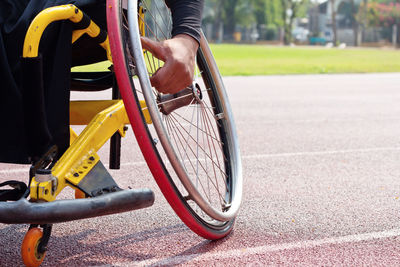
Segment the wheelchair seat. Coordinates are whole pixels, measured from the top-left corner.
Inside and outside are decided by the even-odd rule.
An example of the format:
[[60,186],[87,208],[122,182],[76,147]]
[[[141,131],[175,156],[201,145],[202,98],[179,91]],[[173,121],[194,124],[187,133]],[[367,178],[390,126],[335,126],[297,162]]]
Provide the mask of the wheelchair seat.
[[105,71],[101,72],[71,72],[71,84],[70,91],[84,91],[89,92],[106,90],[111,88],[114,84],[114,74],[110,71]]

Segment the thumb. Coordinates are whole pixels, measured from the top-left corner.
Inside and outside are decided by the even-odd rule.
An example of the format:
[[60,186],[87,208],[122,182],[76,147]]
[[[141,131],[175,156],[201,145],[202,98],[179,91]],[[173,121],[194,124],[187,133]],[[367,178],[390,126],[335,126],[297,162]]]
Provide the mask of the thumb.
[[152,53],[155,57],[164,61],[165,61],[165,59],[163,51],[163,46],[162,42],[157,42],[145,37],[141,37],[141,42],[143,49],[147,50]]

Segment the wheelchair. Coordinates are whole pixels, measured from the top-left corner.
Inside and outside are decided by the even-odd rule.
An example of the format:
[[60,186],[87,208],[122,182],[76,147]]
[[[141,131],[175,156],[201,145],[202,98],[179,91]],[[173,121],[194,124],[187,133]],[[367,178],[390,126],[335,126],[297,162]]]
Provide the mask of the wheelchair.
[[[162,193],[181,220],[193,231],[201,237],[212,240],[223,238],[231,232],[240,206],[242,195],[242,168],[238,143],[233,116],[221,76],[206,39],[202,32],[193,85],[175,94],[161,94],[152,87],[149,79],[164,63],[142,48],[140,37],[145,36],[154,40],[162,41],[170,37],[172,28],[171,13],[163,1],[139,0],[129,0],[127,4],[121,0],[107,0],[107,29],[101,29],[85,14],[73,5],[56,6],[44,10],[36,16],[26,34],[22,58],[37,59],[41,35],[48,25],[57,20],[69,20],[84,27],[73,32],[72,43],[85,34],[95,39],[106,50],[108,59],[112,64],[109,72],[72,73],[72,86],[81,90],[96,91],[113,88],[113,100],[70,101],[70,125],[87,125],[78,136],[71,128],[70,148],[56,161],[55,152],[52,148],[30,169],[28,186],[22,190],[21,198],[10,201],[0,202],[0,223],[30,225],[22,243],[21,252],[25,266],[39,266],[44,259],[53,224],[129,211],[150,206],[154,203],[154,193],[149,189],[121,189],[102,163],[96,152],[110,139],[110,169],[120,169],[120,158],[121,140],[130,125],[149,168]],[[71,187],[75,192],[75,199],[55,200],[64,187]]]

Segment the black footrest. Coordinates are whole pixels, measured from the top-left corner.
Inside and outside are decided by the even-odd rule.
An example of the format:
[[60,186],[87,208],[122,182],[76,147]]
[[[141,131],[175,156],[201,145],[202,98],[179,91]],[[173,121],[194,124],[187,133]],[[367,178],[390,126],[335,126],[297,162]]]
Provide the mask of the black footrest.
[[52,202],[40,203],[33,203],[29,202],[24,198],[14,202],[0,202],[0,223],[13,224],[46,224],[63,222],[94,217],[130,211],[151,206],[154,202],[154,193],[149,189],[130,190],[130,189],[106,194],[98,197],[82,199],[68,200],[60,200]]
[[110,174],[104,166],[100,160],[96,164],[89,172],[80,182],[77,187],[88,196],[95,197],[112,192],[120,191],[121,190],[116,183]]

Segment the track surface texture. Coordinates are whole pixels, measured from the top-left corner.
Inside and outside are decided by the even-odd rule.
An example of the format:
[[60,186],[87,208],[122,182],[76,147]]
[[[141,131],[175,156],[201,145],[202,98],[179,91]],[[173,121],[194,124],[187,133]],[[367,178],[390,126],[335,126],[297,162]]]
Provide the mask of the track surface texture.
[[[152,207],[137,211],[55,225],[43,266],[163,266],[167,265],[220,266],[279,266],[400,266],[400,74],[351,74],[346,75],[315,75],[252,77],[225,77],[225,81],[235,116],[243,161],[244,185],[244,199],[233,232],[225,239],[212,242],[198,237],[182,224],[167,203],[154,182],[131,133],[123,140],[122,169],[111,173],[122,188],[137,188],[148,187],[155,191],[156,201]],[[28,225],[8,225],[0,224],[0,266],[21,266],[20,246]],[[27,180],[28,166],[0,164],[1,181],[11,179]],[[91,94],[73,93],[73,99],[109,97],[110,92]],[[108,164],[107,145],[100,151],[104,164]],[[67,190],[60,198],[72,198],[72,190]]]

